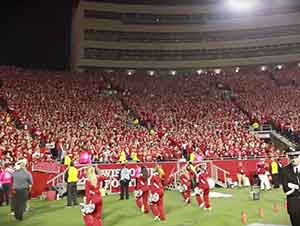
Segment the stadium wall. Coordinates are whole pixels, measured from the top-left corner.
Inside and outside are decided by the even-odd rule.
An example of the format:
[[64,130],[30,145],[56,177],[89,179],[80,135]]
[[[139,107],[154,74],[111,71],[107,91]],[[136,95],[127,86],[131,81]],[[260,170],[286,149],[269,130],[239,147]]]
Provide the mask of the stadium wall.
[[[217,160],[210,162],[213,164],[227,171],[231,174],[233,180],[235,181],[237,180],[236,176],[239,162],[242,162],[245,169],[245,174],[251,179],[255,173],[256,169],[257,163],[261,161],[259,158],[254,160]],[[47,186],[47,182],[57,174],[52,173],[48,173],[37,171],[32,171],[34,184],[32,191],[32,196],[35,197],[39,195],[43,192],[47,190],[48,184]],[[115,170],[122,168],[121,164],[100,164],[96,166],[105,173],[109,177],[113,177],[116,182],[118,173]],[[159,163],[165,171],[166,178],[172,173],[176,171],[177,167],[177,162],[161,162]],[[138,166],[144,165],[148,168],[153,168],[156,163],[128,163],[128,167],[132,169]],[[112,191],[115,192],[119,192],[117,187]],[[287,159],[284,159],[284,164],[287,164]],[[65,168],[63,166],[60,171],[63,172]],[[211,175],[210,168],[208,174]]]
[[[73,11],[72,40],[72,69],[76,70],[89,68],[150,69],[187,69],[214,68],[234,66],[272,64],[296,62],[300,59],[300,52],[292,46],[300,41],[300,13],[296,10],[300,5],[299,1],[279,1],[275,4],[266,4],[265,8],[245,15],[229,12],[223,4],[183,5],[166,5],[126,4],[86,1],[82,0]],[[206,36],[198,40],[170,40],[162,42],[151,38],[146,41],[138,38],[133,41],[123,40],[119,33],[128,34],[149,34],[149,38],[153,34],[169,33],[186,34],[205,33],[210,37],[210,33],[219,32],[219,40],[206,40]],[[247,38],[230,40],[228,35],[251,30],[251,35]],[[187,21],[182,23],[177,19],[182,17],[187,18],[192,15],[197,19],[191,23]],[[175,18],[171,24],[167,24],[160,21],[159,17],[168,17]],[[261,32],[264,28],[267,32],[274,27],[275,37],[269,34],[264,37]],[[278,33],[276,28],[290,27],[291,33],[287,32]],[[207,51],[219,50],[220,54],[214,54],[214,57],[205,55]],[[147,57],[139,53],[152,51],[155,53]],[[113,32],[105,38],[100,37],[102,32]],[[200,55],[193,56],[189,51],[201,51]],[[151,23],[147,20],[155,16],[159,18]],[[161,60],[160,51],[168,51]],[[182,55],[176,56],[173,51],[182,51]],[[249,49],[250,56],[241,54]],[[259,38],[255,38],[255,30],[260,33]],[[222,32],[226,35],[226,39],[222,41]],[[257,54],[253,54],[254,48]]]

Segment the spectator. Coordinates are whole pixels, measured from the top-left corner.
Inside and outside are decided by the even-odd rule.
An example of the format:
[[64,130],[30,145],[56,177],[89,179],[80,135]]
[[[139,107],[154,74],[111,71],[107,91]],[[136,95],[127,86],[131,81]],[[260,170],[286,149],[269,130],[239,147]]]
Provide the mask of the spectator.
[[246,178],[245,180],[246,175],[245,174],[245,170],[243,165],[241,161],[240,163],[239,161],[237,173],[238,185],[240,187],[245,186],[244,181],[245,183]]
[[0,173],[0,190],[2,190],[2,197],[0,197],[0,205],[2,205],[1,201],[2,202],[3,201],[7,204],[5,205],[9,205],[10,195],[10,191],[12,183],[12,173],[9,167],[3,167],[2,169],[2,173]]

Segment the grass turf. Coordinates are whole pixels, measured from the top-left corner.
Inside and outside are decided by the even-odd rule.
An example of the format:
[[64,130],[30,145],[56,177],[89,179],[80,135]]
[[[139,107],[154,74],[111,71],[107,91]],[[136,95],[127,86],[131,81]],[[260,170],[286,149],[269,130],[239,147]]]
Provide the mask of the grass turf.
[[[163,222],[154,222],[153,218],[151,214],[145,215],[140,212],[135,206],[134,198],[131,195],[130,200],[119,201],[117,195],[109,196],[104,198],[103,219],[104,226],[147,226],[152,225],[175,226],[241,226],[241,212],[246,211],[249,223],[263,223],[284,224],[289,225],[289,218],[284,207],[284,202],[285,198],[283,192],[279,189],[261,193],[261,199],[256,201],[250,200],[249,189],[241,189],[231,190],[215,189],[215,191],[233,194],[233,198],[215,198],[211,199],[213,209],[209,212],[199,209],[196,205],[196,201],[194,196],[191,205],[184,204],[179,193],[167,191],[165,194],[165,208],[167,216],[167,220]],[[23,222],[19,222],[9,215],[9,208],[5,207],[0,207],[0,226],[11,226],[15,225],[30,226],[57,226],[64,225],[77,226],[84,225],[78,207],[69,208],[65,208],[66,199],[58,201],[50,201],[32,200],[30,203],[32,210],[25,214]],[[260,218],[258,212],[258,208],[264,208],[264,218]],[[279,204],[280,208],[279,212],[274,212],[273,207],[275,203]]]

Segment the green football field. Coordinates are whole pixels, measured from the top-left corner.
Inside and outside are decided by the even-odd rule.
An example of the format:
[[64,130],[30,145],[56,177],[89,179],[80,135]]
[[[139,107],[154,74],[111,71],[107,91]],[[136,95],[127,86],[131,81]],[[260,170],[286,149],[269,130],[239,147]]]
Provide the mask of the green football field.
[[[233,198],[217,198],[211,199],[213,209],[209,212],[202,209],[197,208],[195,197],[194,197],[191,205],[184,204],[179,193],[167,191],[165,197],[165,208],[167,216],[167,220],[163,222],[154,222],[153,218],[151,214],[145,215],[140,212],[135,206],[134,200],[132,195],[130,200],[119,201],[117,195],[108,196],[104,198],[103,221],[105,226],[146,226],[153,225],[176,226],[241,226],[241,211],[247,212],[248,223],[266,223],[290,225],[288,216],[284,207],[284,203],[285,197],[281,189],[266,192],[262,192],[260,200],[256,201],[250,200],[249,189],[239,189],[233,190],[215,189],[214,191],[222,192],[232,194]],[[32,209],[24,217],[23,222],[17,222],[13,217],[9,216],[9,209],[6,207],[0,207],[0,226],[11,226],[15,225],[30,226],[55,226],[64,225],[77,226],[84,225],[78,207],[70,208],[65,208],[66,200],[64,199],[59,201],[50,201],[32,200],[30,204]],[[264,208],[264,218],[259,217],[258,208]],[[274,211],[273,206],[278,202],[280,209],[278,212]]]

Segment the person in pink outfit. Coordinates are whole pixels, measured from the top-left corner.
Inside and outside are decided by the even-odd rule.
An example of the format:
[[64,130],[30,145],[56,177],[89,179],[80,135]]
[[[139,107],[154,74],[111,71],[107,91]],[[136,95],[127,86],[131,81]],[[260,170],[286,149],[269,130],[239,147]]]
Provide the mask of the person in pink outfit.
[[10,195],[10,190],[12,182],[12,176],[10,171],[8,167],[1,166],[0,173],[0,189],[2,192],[0,199],[0,204],[1,206],[3,201],[4,203],[5,201],[6,205],[9,205]]

